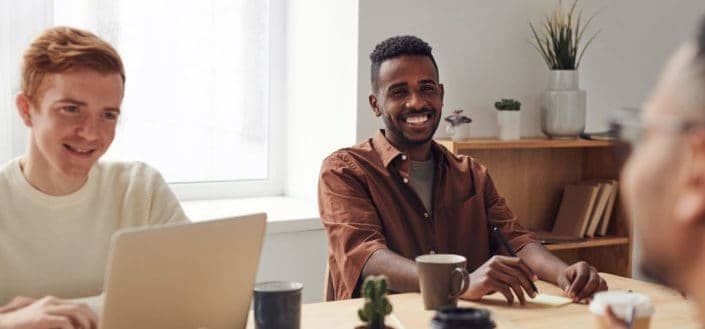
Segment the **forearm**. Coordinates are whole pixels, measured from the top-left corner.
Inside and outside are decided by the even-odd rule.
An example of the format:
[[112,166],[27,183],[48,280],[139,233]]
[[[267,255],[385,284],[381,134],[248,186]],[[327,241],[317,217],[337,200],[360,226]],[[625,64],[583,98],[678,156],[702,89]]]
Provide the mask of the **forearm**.
[[558,276],[569,266],[554,255],[539,243],[530,243],[522,248],[517,254],[536,275],[542,280],[557,284]]
[[415,262],[404,257],[388,249],[380,249],[373,253],[367,261],[362,271],[363,278],[369,275],[384,275],[388,277],[390,290],[396,292],[419,292],[418,276]]

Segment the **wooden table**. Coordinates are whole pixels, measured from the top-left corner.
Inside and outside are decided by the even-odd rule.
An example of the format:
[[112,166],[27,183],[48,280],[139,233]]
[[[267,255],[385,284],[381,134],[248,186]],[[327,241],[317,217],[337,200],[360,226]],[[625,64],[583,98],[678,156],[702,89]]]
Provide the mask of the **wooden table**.
[[[481,302],[471,302],[461,301],[458,306],[486,308],[490,310],[498,329],[536,328],[547,329],[555,328],[592,329],[592,318],[587,305],[573,304],[555,308],[533,305],[521,306],[517,305],[509,306],[500,294],[485,297]],[[651,329],[670,328],[684,328],[701,329],[693,305],[674,291],[661,286],[608,274],[602,274],[607,281],[611,290],[629,290],[650,295],[656,311],[652,321]],[[357,318],[357,309],[364,303],[360,298],[342,301],[310,304],[305,304],[302,308],[302,321],[301,328],[310,329],[352,329],[361,323]],[[409,293],[389,296],[389,298],[394,308],[393,317],[388,319],[387,324],[399,329],[428,329],[434,312],[424,310],[420,293]],[[559,288],[544,282],[536,282],[540,292],[549,294],[562,295]],[[251,315],[247,328],[254,328]]]

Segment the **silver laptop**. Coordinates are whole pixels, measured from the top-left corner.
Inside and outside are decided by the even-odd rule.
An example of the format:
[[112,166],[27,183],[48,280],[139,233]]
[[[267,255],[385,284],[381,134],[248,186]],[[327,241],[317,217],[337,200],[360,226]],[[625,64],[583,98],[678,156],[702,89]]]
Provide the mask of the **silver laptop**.
[[262,246],[266,222],[266,214],[257,214],[241,217],[196,223],[171,225],[161,227],[121,231],[113,236],[104,289],[104,297],[99,324],[100,329],[155,329],[162,328],[179,329],[222,329],[245,328]]

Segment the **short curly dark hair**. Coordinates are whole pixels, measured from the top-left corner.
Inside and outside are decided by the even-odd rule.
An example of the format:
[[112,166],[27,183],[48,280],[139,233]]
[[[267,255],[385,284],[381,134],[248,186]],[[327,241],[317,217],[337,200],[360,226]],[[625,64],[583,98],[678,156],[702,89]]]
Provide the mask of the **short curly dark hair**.
[[436,71],[436,78],[438,78],[438,66],[432,54],[432,48],[424,41],[416,36],[408,35],[391,37],[377,44],[369,57],[371,61],[371,66],[370,75],[372,88],[375,93],[378,89],[378,79],[380,66],[386,60],[406,55],[411,55],[426,56],[430,58]]

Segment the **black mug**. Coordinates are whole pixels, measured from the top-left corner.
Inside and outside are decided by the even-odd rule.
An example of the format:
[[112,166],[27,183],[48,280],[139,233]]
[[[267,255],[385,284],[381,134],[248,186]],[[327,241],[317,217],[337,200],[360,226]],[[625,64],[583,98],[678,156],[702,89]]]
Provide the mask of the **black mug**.
[[301,305],[301,297],[303,284],[295,282],[264,282],[255,284],[254,293],[254,305],[255,329],[300,329]]
[[490,317],[490,312],[484,309],[448,307],[444,307],[437,311],[431,323],[431,329],[492,329],[496,328],[495,324]]

